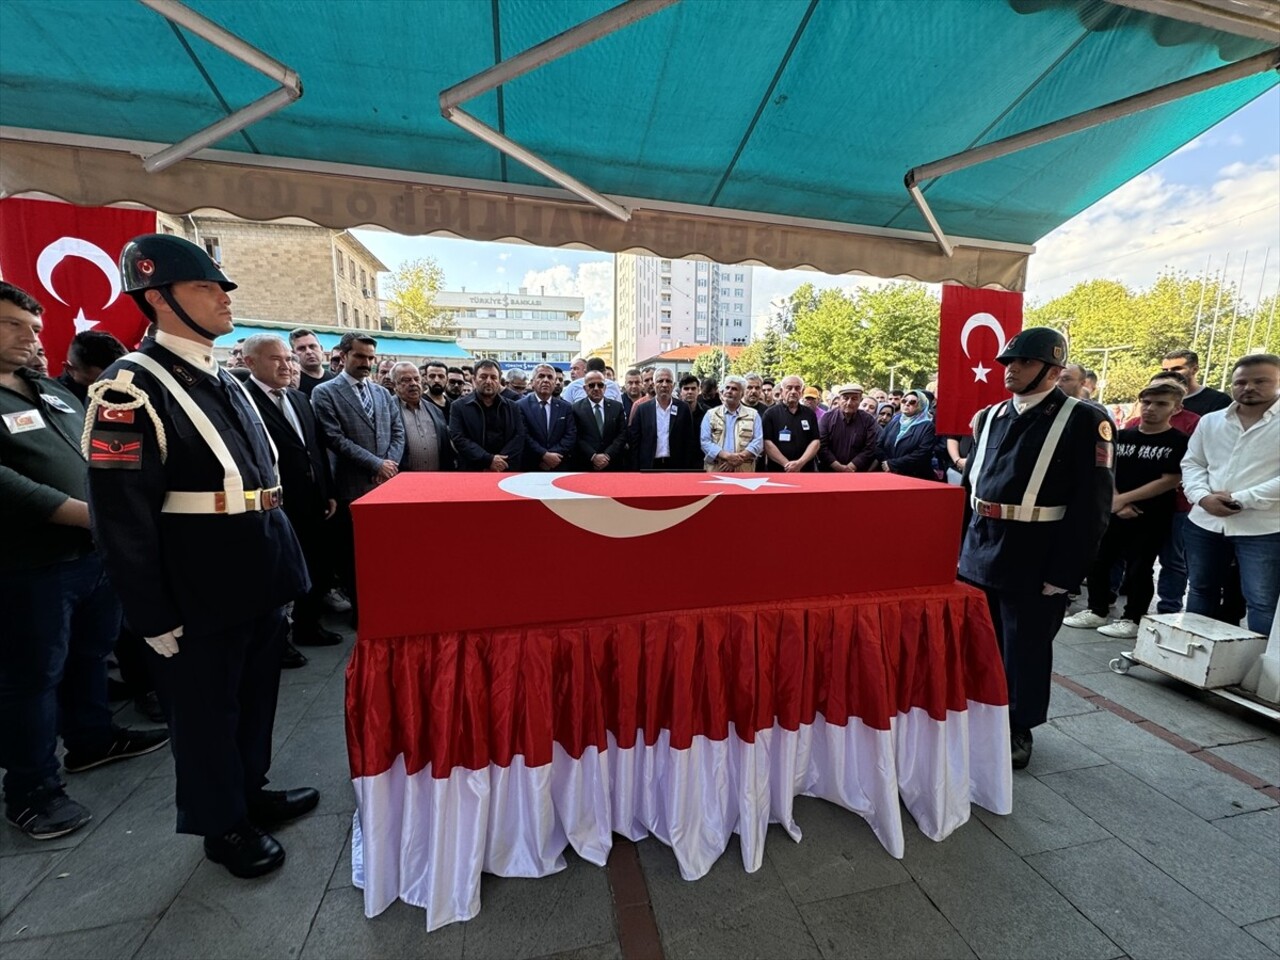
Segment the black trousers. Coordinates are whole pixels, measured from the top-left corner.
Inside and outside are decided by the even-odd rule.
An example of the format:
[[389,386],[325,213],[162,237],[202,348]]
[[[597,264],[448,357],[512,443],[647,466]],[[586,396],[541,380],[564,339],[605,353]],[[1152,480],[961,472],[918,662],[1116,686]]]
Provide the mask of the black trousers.
[[321,517],[313,516],[300,517],[290,514],[290,519],[306,561],[312,584],[312,591],[295,601],[292,615],[295,637],[313,635],[319,627],[319,621],[324,609],[323,600],[332,585],[333,573],[333,537],[334,521],[324,521]]
[[1008,686],[1011,728],[1029,730],[1046,722],[1050,693],[1053,640],[1061,626],[1068,602],[1067,593],[1046,596],[1039,592],[1007,591],[983,587],[1001,648]]
[[355,610],[357,605],[354,545],[354,531],[349,501],[339,501],[335,515],[330,522],[332,526],[331,540],[332,562],[339,584]]
[[1122,617],[1136,623],[1146,614],[1155,594],[1154,565],[1170,526],[1171,515],[1162,513],[1131,519],[1120,519],[1113,516],[1104,535],[1087,577],[1090,610],[1100,616],[1106,616],[1117,596],[1112,587],[1112,571],[1116,561],[1123,561],[1124,573],[1121,591],[1127,599]]
[[272,735],[278,695],[286,611],[282,607],[235,628],[212,634],[187,633],[178,640],[179,652],[169,659],[153,653],[151,666],[168,720],[176,773],[177,832],[219,837],[245,818],[247,797],[265,786],[270,763]]

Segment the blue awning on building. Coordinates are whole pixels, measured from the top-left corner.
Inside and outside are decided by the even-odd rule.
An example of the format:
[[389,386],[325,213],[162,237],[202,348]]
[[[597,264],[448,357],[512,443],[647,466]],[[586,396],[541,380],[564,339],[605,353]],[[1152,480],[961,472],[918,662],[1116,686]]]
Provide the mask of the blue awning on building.
[[[471,361],[473,357],[454,342],[448,341],[431,341],[381,334],[376,331],[368,331],[378,342],[378,355],[388,356],[453,360],[461,362]],[[236,342],[255,334],[272,334],[288,341],[288,331],[280,328],[254,325],[250,323],[238,323],[234,331],[218,338],[214,344],[215,348],[230,349]],[[331,350],[337,346],[342,334],[316,330],[316,336],[324,350]]]
[[[135,200],[173,213],[212,206],[260,221],[295,215],[333,228],[375,223],[408,235],[434,233],[715,259],[1017,287],[1024,281],[1029,245],[1276,84],[1266,53],[1280,44],[1275,0],[1185,3],[1168,0],[706,0],[623,4],[616,15],[648,14],[531,70],[509,69],[508,59],[611,10],[614,0],[272,0],[187,0],[189,7],[277,61],[271,78],[134,0],[5,0],[0,23],[7,49],[41,52],[0,60],[0,150],[7,193],[45,192],[80,204]],[[908,195],[903,176],[939,160],[1253,58],[1262,65],[1219,86],[922,181],[923,202]],[[141,159],[282,88],[295,72],[303,96],[161,172],[145,172]],[[458,108],[603,197],[588,203],[444,116],[446,93],[497,64],[503,72],[499,86],[477,82]],[[935,244],[924,203],[956,248]],[[630,220],[603,212],[613,201]]]

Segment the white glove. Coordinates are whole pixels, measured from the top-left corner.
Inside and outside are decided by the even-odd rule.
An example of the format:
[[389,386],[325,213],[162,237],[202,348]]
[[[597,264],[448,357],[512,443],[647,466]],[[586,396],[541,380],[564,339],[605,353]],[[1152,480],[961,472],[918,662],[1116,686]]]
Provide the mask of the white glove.
[[147,644],[156,652],[166,658],[171,657],[179,652],[178,639],[184,633],[181,625],[173,630],[158,636],[145,638]]
[[1044,582],[1042,590],[1042,594],[1046,596],[1053,596],[1067,593],[1069,590]]

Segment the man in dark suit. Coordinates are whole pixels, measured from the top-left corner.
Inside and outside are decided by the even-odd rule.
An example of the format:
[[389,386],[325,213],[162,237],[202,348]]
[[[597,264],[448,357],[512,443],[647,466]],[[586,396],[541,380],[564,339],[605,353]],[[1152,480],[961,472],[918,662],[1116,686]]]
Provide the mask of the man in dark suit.
[[246,385],[278,453],[278,464],[283,490],[283,506],[302,548],[312,583],[312,590],[295,602],[292,614],[292,644],[304,646],[326,646],[341,643],[341,635],[320,626],[320,616],[333,572],[327,520],[336,512],[329,461],[309,400],[301,391],[288,388],[290,378],[289,349],[280,337],[258,333],[245,339],[242,356],[251,375]]
[[605,378],[603,372],[593,369],[583,378],[586,396],[573,404],[573,412],[577,422],[577,434],[578,468],[585,471],[623,470],[626,465],[627,427],[621,402],[605,398]]
[[561,471],[570,469],[577,438],[577,426],[571,405],[553,394],[555,383],[555,368],[543,363],[533,371],[532,392],[521,398],[516,406],[524,420],[526,435],[525,453],[521,470]]
[[525,444],[524,420],[513,403],[501,397],[501,373],[497,362],[483,358],[475,364],[473,375],[473,392],[454,402],[450,411],[449,434],[457,453],[458,469],[465,471],[483,471],[504,472],[520,470]]
[[675,384],[674,375],[670,368],[658,367],[654,374],[655,395],[653,401],[638,406],[628,428],[628,441],[635,468],[639,470],[662,469],[697,469],[700,465],[701,455],[689,406],[673,397]]
[[333,379],[316,386],[312,393],[312,405],[326,445],[334,453],[334,495],[337,501],[334,560],[344,591],[352,602],[353,620],[356,616],[354,541],[350,510],[352,502],[398,473],[405,446],[404,424],[391,393],[369,379],[376,365],[376,339],[366,334],[346,333],[338,344],[343,356],[343,372]]

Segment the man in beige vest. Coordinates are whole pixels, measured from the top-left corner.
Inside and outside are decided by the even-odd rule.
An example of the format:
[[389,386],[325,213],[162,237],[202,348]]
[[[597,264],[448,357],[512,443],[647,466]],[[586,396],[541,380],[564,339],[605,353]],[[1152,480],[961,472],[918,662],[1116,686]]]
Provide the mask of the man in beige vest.
[[702,419],[700,441],[705,460],[705,469],[709,472],[754,472],[757,458],[761,454],[763,446],[760,418],[756,411],[742,403],[747,384],[741,376],[732,375],[726,378],[720,389],[722,404],[709,410]]

